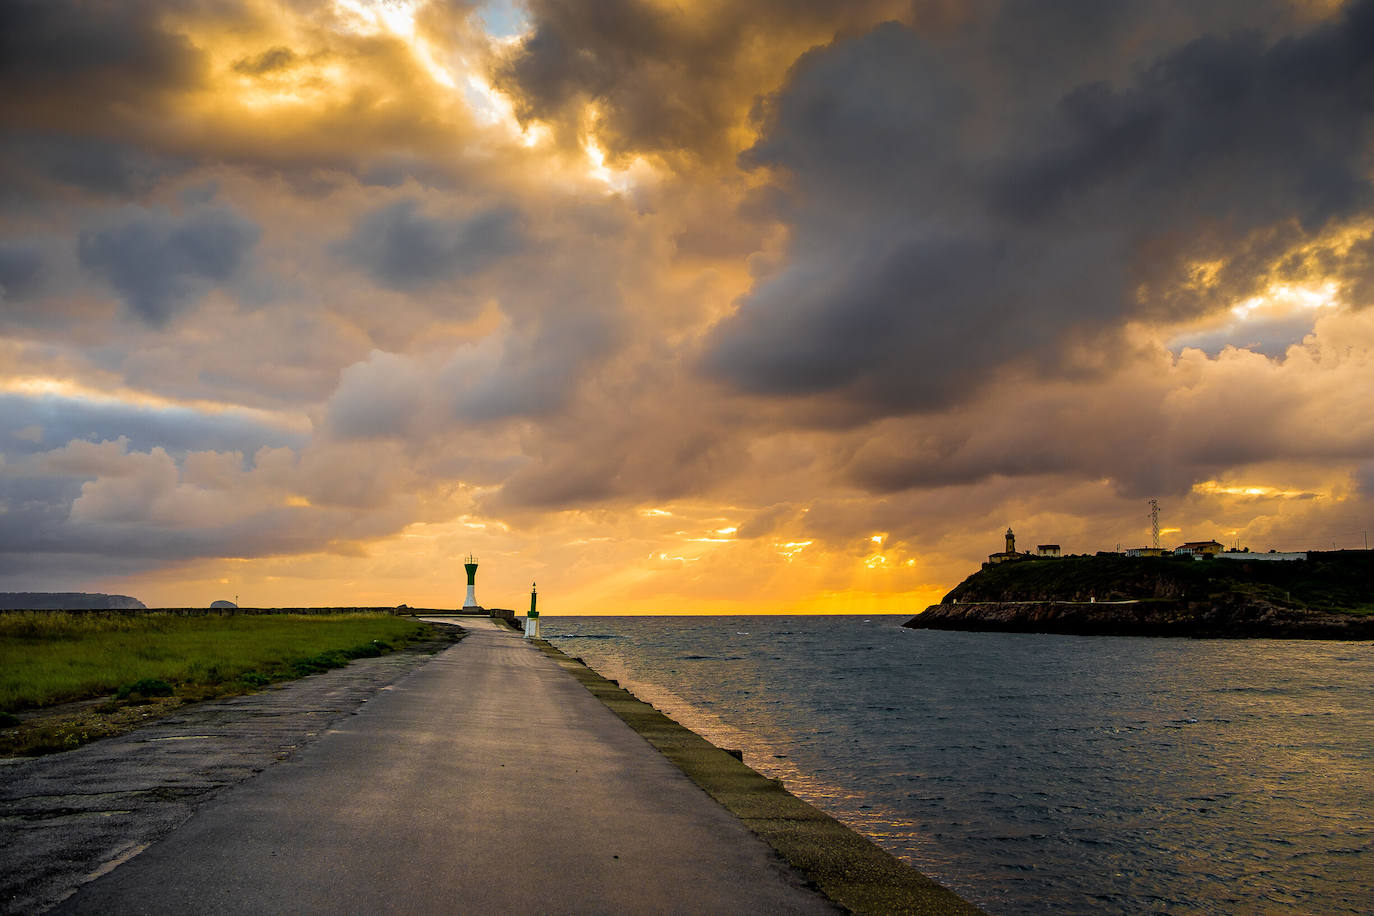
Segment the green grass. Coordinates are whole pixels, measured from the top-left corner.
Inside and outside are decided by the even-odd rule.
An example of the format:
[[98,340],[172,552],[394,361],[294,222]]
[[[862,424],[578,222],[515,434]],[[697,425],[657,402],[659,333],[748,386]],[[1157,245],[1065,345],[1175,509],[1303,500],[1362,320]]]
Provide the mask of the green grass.
[[170,693],[188,700],[248,691],[271,683],[344,665],[353,658],[378,655],[433,632],[429,625],[414,619],[383,614],[178,616],[165,614],[73,614],[61,612],[33,612],[0,615],[0,714],[77,700],[115,695],[124,702],[144,702]]

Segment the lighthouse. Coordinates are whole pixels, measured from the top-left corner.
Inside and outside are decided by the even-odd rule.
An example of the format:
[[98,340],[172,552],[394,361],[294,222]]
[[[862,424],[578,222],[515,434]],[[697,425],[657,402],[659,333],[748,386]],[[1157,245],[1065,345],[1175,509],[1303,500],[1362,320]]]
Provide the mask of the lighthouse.
[[526,638],[531,638],[536,639],[540,638],[540,624],[539,613],[537,609],[537,590],[534,583],[532,583],[530,602],[530,609],[526,621],[524,634]]
[[475,596],[475,578],[478,566],[477,559],[470,554],[466,559],[465,566],[467,577],[467,590],[463,610],[481,610]]

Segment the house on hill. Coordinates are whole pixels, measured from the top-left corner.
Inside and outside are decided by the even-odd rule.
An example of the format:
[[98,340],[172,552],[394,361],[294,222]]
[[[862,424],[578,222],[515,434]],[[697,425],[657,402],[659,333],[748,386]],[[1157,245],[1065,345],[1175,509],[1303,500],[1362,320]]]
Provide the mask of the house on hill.
[[1197,557],[1206,556],[1215,556],[1224,549],[1224,545],[1214,540],[1188,542],[1174,549],[1173,554],[1178,555],[1185,555]]

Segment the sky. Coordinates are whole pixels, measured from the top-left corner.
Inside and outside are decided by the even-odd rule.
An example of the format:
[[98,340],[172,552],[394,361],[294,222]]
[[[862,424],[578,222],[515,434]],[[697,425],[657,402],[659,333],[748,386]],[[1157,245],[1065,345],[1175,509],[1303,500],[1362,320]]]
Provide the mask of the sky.
[[1020,549],[1051,542],[1074,554],[1149,544],[1149,499],[1158,499],[1163,545],[1209,539],[1265,551],[1365,547],[1374,477],[1374,0],[598,0],[3,0],[0,4],[0,590],[115,591],[156,606],[453,605],[463,601],[463,556],[477,554],[479,601],[520,610],[537,580],[544,613],[906,613],[936,602],[1015,530]]

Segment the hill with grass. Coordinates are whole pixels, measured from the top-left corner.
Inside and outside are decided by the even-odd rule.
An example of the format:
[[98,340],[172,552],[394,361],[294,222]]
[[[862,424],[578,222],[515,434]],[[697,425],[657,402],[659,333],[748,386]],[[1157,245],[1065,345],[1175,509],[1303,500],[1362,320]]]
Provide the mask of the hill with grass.
[[967,578],[936,604],[904,624],[911,628],[1118,635],[1366,639],[1374,638],[1374,552],[1364,551],[1309,552],[1307,560],[1230,559],[1178,557],[1082,556],[1026,559],[987,566]]

